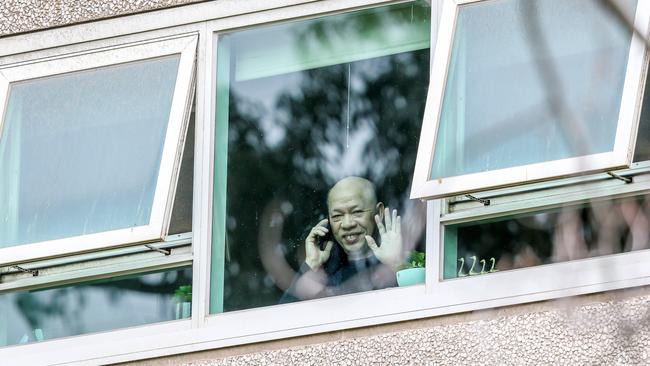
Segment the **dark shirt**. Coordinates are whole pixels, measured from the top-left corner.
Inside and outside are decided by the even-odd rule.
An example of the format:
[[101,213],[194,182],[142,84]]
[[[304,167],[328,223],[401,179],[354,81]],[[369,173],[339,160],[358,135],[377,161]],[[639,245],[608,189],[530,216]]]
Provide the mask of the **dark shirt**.
[[[394,274],[390,274],[390,278],[378,274],[381,264],[379,260],[373,255],[363,258],[355,260],[349,259],[347,255],[340,245],[335,244],[331,250],[329,258],[322,267],[326,275],[327,280],[325,289],[320,293],[318,297],[323,297],[353,293],[395,286]],[[299,271],[292,281],[291,285],[285,292],[279,302],[282,303],[292,302],[301,300],[295,296],[295,285],[300,277],[312,269],[304,262]]]

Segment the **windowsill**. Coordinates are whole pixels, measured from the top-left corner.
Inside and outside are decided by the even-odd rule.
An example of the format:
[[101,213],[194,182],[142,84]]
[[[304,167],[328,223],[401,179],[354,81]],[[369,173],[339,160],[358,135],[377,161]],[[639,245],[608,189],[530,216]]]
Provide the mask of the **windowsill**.
[[[627,280],[481,301],[468,301],[462,304],[442,305],[435,294],[424,295],[423,286],[400,289],[389,289],[371,293],[346,296],[338,298],[316,300],[309,303],[295,304],[220,315],[208,318],[204,326],[189,330],[190,319],[124,330],[50,341],[23,346],[14,346],[0,350],[0,354],[19,363],[33,362],[32,354],[37,353],[52,363],[89,361],[103,363],[123,362],[228,347],[308,335],[367,327],[466,312],[547,300],[558,298],[646,285],[650,285],[650,278],[645,277]],[[334,307],[342,300],[344,306],[337,311],[341,313],[363,307],[371,309],[365,317],[354,319],[350,316],[339,316],[327,323],[306,325],[299,323],[306,317],[312,317],[315,312]],[[391,314],[383,314],[376,309],[385,304],[395,309],[394,301],[400,297],[402,303],[411,299],[412,303],[407,309],[402,306]],[[242,324],[261,324],[257,329],[241,329]],[[85,345],[82,351],[78,346],[81,342]],[[277,327],[277,322],[283,323],[282,329]],[[267,325],[270,319],[275,327]],[[327,315],[334,313],[331,309]],[[25,353],[26,347],[31,351]]]
[[290,348],[308,346],[332,342],[332,340],[342,340],[376,336],[421,329],[428,329],[443,326],[481,321],[486,321],[534,313],[541,313],[557,311],[569,311],[593,304],[609,302],[617,302],[650,295],[650,286],[644,286],[635,288],[615,290],[601,293],[595,293],[576,296],[566,299],[555,299],[511,305],[500,307],[452,314],[441,316],[422,318],[400,322],[374,325],[359,328],[339,330],[334,332],[314,334],[308,337],[284,338],[259,343],[238,345],[225,348],[211,349],[179,355],[170,356],[170,361],[187,363],[210,359],[215,360],[254,353],[258,353]]

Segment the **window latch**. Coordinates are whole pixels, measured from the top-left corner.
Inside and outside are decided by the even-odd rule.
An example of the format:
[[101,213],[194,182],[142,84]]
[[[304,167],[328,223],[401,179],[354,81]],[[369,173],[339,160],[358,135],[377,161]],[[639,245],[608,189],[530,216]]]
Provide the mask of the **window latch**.
[[37,270],[33,270],[27,269],[23,267],[16,265],[14,265],[9,268],[12,268],[24,273],[29,273],[33,276],[35,277],[39,275],[39,271]]
[[466,194],[465,197],[473,201],[476,201],[481,203],[485,206],[489,206],[490,204],[490,200],[488,199],[484,199],[476,197],[470,194]]
[[627,177],[621,176],[612,172],[608,171],[607,174],[613,178],[623,181],[627,184],[632,183],[633,183],[633,181],[632,177]]
[[171,250],[168,250],[154,247],[153,245],[148,244],[144,244],[144,246],[153,251],[155,251],[163,254],[166,256],[170,255],[171,254]]

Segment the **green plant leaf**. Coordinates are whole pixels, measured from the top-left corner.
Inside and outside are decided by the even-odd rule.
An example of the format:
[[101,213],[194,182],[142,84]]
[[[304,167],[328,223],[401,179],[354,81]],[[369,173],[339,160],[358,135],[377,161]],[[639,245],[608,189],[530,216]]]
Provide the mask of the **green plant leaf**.
[[407,262],[398,267],[398,270],[400,270],[412,268],[424,268],[425,266],[425,253],[417,251],[411,251]]
[[181,285],[175,290],[174,297],[177,301],[182,302],[191,302],[192,300],[192,286],[190,285]]

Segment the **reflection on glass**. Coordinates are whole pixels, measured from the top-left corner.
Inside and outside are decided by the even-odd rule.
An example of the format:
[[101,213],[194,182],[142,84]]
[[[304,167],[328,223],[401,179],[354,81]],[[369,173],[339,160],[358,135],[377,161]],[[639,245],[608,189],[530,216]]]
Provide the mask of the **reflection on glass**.
[[642,108],[641,111],[636,143],[635,148],[635,152],[633,160],[635,162],[650,160],[650,93],[648,79],[650,78],[650,74],[647,74],[645,82],[645,90],[643,96]]
[[149,222],[178,66],[179,58],[174,56],[67,74],[11,84],[7,110],[0,138],[0,247],[10,246],[145,225]]
[[193,183],[194,153],[194,136],[195,114],[193,108],[189,122],[183,151],[183,155],[177,184],[168,234],[178,234],[192,232]]
[[575,207],[570,207],[537,213],[473,223],[449,226],[445,227],[444,266],[444,279],[468,276],[481,275],[494,272],[620,253],[650,248],[650,239],[647,234],[650,223],[650,200],[645,196],[640,198],[601,202]]
[[[598,2],[575,0],[499,0],[463,5],[459,9],[431,173],[431,179],[456,176],[611,151],[613,147],[631,37]],[[637,0],[618,0],[628,15],[633,14]]]
[[161,272],[135,275],[67,286],[58,288],[0,294],[0,346],[20,344],[153,323],[190,317],[191,304],[191,267]]
[[[429,8],[416,4],[402,4],[393,6],[270,27],[223,36],[219,39],[217,93],[217,140],[227,145],[227,150],[217,151],[216,182],[224,182],[216,187],[213,256],[225,258],[220,262],[213,261],[211,312],[218,312],[270,305],[300,299],[287,293],[305,267],[305,240],[314,226],[328,216],[327,194],[336,182],[347,176],[365,177],[376,186],[376,200],[400,212],[404,245],[411,248],[424,244],[424,205],[408,198],[428,83],[429,55]],[[328,288],[314,297],[353,292],[395,285],[395,272],[385,273],[371,279],[376,263],[367,256],[356,262],[347,257],[342,244],[337,242],[331,249],[329,261],[334,269],[351,268],[352,272],[340,273],[336,288]],[[344,220],[358,229],[354,234],[369,233],[371,228],[360,229],[362,221],[373,227],[377,204],[363,199],[363,188],[345,191],[358,200],[364,213],[344,211]],[[335,240],[342,241],[342,231],[333,228]],[[330,284],[334,272],[328,272],[323,280]]]

